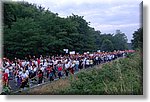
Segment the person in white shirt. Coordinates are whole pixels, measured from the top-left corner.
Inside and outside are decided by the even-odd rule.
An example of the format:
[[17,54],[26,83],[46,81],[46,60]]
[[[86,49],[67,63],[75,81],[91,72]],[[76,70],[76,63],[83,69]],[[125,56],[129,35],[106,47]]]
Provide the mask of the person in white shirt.
[[90,67],[94,66],[93,65],[93,62],[92,57],[89,61]]
[[6,67],[8,67],[10,65],[8,61],[6,61]]
[[15,67],[15,63],[12,63],[12,67],[14,68]]
[[69,69],[70,65],[67,61],[65,64],[65,74],[67,77],[69,73]]
[[48,65],[47,61],[44,61],[43,67],[45,67],[45,69]]
[[58,60],[54,60],[54,65],[57,65]]
[[24,70],[23,73],[21,75],[22,80],[21,84],[21,88],[23,88],[27,85],[28,81],[28,76]]
[[86,65],[85,68],[88,68],[90,64],[90,62],[89,57],[86,61]]
[[22,67],[25,67],[26,63],[27,65],[26,61],[22,61]]
[[22,79],[24,79],[28,78],[28,73],[27,75],[26,71],[22,71],[24,72],[21,74]]
[[40,64],[44,65],[43,64],[44,60],[42,59],[40,59]]
[[27,70],[25,72],[29,77],[29,71]]
[[83,58],[85,59],[81,59],[83,60],[82,64],[83,66],[83,70],[85,68],[86,64],[86,58]]
[[10,72],[8,68],[9,67],[6,67],[5,72],[6,73],[8,74],[8,77],[11,75],[9,74]]
[[98,56],[95,57],[96,65],[98,65]]
[[35,64],[37,67],[38,65],[38,63],[36,59]]
[[22,70],[20,68],[19,73],[20,77],[22,74]]
[[41,69],[43,73],[45,69],[45,67],[43,67],[42,63],[40,66],[40,71]]

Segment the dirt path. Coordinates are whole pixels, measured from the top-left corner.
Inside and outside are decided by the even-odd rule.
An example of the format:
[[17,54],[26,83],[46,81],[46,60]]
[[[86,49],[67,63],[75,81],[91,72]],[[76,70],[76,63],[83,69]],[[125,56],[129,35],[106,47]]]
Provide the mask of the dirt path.
[[61,90],[70,86],[70,83],[69,78],[64,78],[66,79],[60,79],[56,81],[43,85],[42,86],[36,87],[32,89],[31,89],[28,91],[23,92],[23,94],[27,94],[36,95],[36,94],[41,95],[52,94],[50,95],[55,94],[60,94],[58,92]]

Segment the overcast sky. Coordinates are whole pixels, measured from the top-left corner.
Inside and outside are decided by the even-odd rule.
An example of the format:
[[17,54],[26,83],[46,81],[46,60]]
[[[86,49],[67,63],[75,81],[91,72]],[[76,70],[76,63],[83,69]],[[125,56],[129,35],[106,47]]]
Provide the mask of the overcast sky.
[[[84,18],[87,22],[91,22],[90,25],[92,27],[96,29],[94,30],[99,30],[103,33],[115,33],[116,30],[119,29],[124,33],[127,35],[128,41],[129,43],[132,38],[132,35],[134,31],[138,29],[140,26],[140,13],[139,4],[140,4],[142,0],[25,0],[24,1],[28,1],[30,3],[34,3],[42,6],[46,8],[49,8],[49,10],[55,13],[58,13],[60,17],[66,17],[72,14],[72,13],[77,15],[84,16]],[[15,1],[23,1],[23,0],[12,0]]]

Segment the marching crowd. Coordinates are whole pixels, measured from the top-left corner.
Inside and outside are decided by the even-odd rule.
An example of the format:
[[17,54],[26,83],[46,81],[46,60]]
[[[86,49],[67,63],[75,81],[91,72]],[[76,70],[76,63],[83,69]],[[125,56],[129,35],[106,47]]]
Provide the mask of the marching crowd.
[[85,53],[87,54],[76,54],[70,55],[70,54],[62,56],[47,56],[43,57],[41,54],[39,57],[33,56],[32,58],[31,56],[27,57],[23,60],[15,58],[13,61],[11,61],[7,58],[3,58],[2,65],[3,63],[2,70],[2,74],[3,85],[7,87],[11,86],[10,85],[9,81],[11,80],[15,81],[16,87],[22,88],[26,87],[30,87],[29,86],[31,82],[36,82],[36,84],[40,84],[45,82],[45,80],[52,81],[59,78],[66,77],[79,71],[82,69],[84,69],[97,65],[117,59],[119,57],[124,57],[129,51],[127,50],[125,51],[106,52],[98,52],[91,54]]

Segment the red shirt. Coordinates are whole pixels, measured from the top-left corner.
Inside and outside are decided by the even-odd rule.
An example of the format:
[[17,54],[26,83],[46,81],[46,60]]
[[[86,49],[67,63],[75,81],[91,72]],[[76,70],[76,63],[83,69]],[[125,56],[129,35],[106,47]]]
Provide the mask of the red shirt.
[[58,71],[62,71],[62,67],[60,67],[59,66]]
[[42,73],[40,73],[39,72],[38,77],[42,77]]
[[37,60],[38,64],[39,66],[40,64],[40,59]]
[[8,81],[8,73],[4,73],[3,75],[3,79],[4,81]]
[[47,67],[46,71],[47,70],[49,73],[53,70],[52,69],[51,67]]

